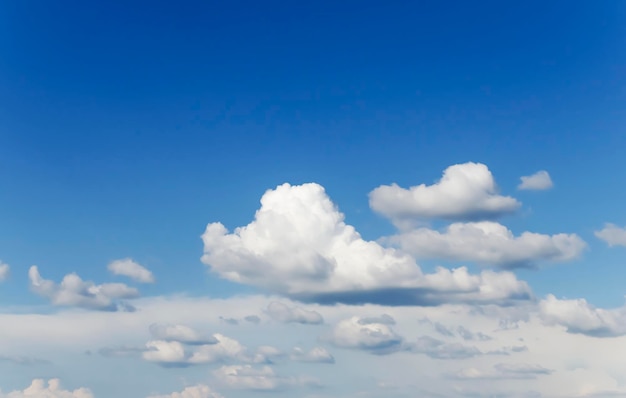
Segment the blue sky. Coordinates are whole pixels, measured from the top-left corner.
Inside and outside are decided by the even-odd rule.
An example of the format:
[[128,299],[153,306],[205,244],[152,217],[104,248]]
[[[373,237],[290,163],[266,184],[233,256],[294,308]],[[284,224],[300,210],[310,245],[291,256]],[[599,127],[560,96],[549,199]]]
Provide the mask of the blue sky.
[[[624,295],[626,224],[623,156],[626,94],[626,5],[620,1],[484,2],[252,2],[116,2],[6,2],[0,6],[0,260],[10,269],[0,287],[0,322],[11,325],[0,350],[1,394],[23,391],[36,378],[58,378],[71,390],[85,386],[97,397],[159,395],[202,384],[226,397],[254,396],[246,377],[228,385],[225,366],[256,366],[255,383],[274,372],[302,372],[316,382],[296,376],[275,376],[271,394],[286,396],[353,396],[379,366],[389,370],[394,390],[370,390],[371,396],[416,396],[402,367],[433,367],[443,383],[420,395],[526,394],[518,380],[533,380],[533,391],[549,397],[559,380],[586,379],[588,386],[571,394],[626,393],[626,383],[611,368],[583,355],[553,364],[531,347],[519,359],[482,356],[444,361],[414,338],[434,333],[442,340],[463,338],[458,325],[488,334],[491,323],[518,317],[526,324],[513,335],[475,343],[481,352],[500,349],[516,339],[540,341],[538,348],[560,339],[597,353],[626,334]],[[197,346],[173,337],[150,335],[150,324],[167,324],[237,339],[251,351],[191,364]],[[503,296],[454,295],[423,275],[437,275],[439,265],[451,270],[466,266],[470,276],[492,271]],[[80,331],[86,321],[115,323],[111,338],[85,329],[90,336],[71,347],[72,334],[59,327],[57,347],[43,336],[21,336],[20,330],[59,324]],[[125,283],[115,287],[77,288],[69,299],[62,287],[37,284],[33,264],[43,279],[58,282],[72,273],[96,284]],[[189,355],[172,367],[149,356],[160,349],[144,347],[148,340],[184,345]],[[282,343],[331,351],[335,364],[309,364]],[[340,334],[353,327],[387,336],[390,352]],[[268,308],[272,302],[282,303],[290,312],[315,311],[323,322],[286,321]],[[283,352],[281,360],[251,361],[255,347],[271,345]],[[547,171],[538,188],[520,190],[521,177]],[[132,347],[121,360],[96,353],[106,347]],[[475,380],[503,379],[498,391],[480,391]],[[179,309],[187,305],[211,313],[211,320]],[[105,372],[118,372],[119,384],[102,381]],[[156,282],[141,283],[138,268],[152,274]],[[204,230],[219,221],[227,230],[210,234]],[[461,312],[467,324],[457,325],[450,314]],[[391,314],[395,325],[369,317]],[[17,357],[43,360],[19,366]],[[119,370],[137,369],[136,381]],[[459,378],[454,367],[473,370]],[[525,300],[507,302],[512,296],[528,294]],[[119,273],[109,267],[124,258]],[[260,316],[258,323],[243,320],[249,315]],[[411,197],[409,187],[426,187]],[[449,379],[461,387],[445,390]],[[346,230],[333,206],[345,216]],[[507,211],[506,198],[517,202]],[[439,292],[428,297],[420,288]],[[223,320],[237,317],[239,326]]]

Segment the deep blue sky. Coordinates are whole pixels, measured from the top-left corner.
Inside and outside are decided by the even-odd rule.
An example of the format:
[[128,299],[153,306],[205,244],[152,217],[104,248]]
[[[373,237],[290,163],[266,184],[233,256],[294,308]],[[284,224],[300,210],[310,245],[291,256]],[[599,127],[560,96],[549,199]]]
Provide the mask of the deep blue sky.
[[[491,168],[504,193],[516,195],[525,205],[524,215],[505,220],[514,231],[575,232],[588,240],[594,251],[578,262],[537,273],[522,273],[536,291],[586,297],[598,304],[620,304],[623,296],[623,254],[595,241],[592,233],[606,221],[626,225],[624,156],[626,115],[626,3],[620,1],[482,2],[321,1],[315,2],[164,2],[4,1],[0,9],[0,256],[13,267],[14,282],[0,293],[7,297],[24,291],[26,267],[38,263],[53,280],[75,270],[88,279],[102,279],[109,261],[129,255],[148,265],[166,284],[144,290],[228,294],[232,287],[207,276],[199,260],[202,251],[199,237],[208,222],[221,220],[230,228],[250,222],[263,191],[284,182],[298,183],[312,181],[320,183],[366,238],[374,239],[394,229],[367,208],[367,193],[380,184],[397,182],[405,186],[434,182],[448,165],[469,161],[483,162]],[[550,193],[515,193],[518,178],[540,169],[548,169],[556,184]],[[587,282],[607,267],[617,277],[602,281],[602,292]]]

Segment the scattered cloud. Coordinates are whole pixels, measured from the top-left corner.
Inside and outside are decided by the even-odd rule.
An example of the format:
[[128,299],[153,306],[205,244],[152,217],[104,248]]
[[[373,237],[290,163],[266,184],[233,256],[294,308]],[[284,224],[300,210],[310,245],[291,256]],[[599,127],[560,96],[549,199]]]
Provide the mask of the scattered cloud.
[[0,391],[0,398],[28,398],[26,397],[38,398],[94,398],[94,396],[90,390],[86,388],[81,388],[71,391],[62,389],[61,384],[59,379],[51,379],[46,382],[44,379],[34,379],[29,387],[21,391],[15,391],[4,394]]
[[123,259],[115,260],[108,265],[108,270],[115,275],[119,275],[128,277],[138,282],[145,283],[154,283],[155,279],[153,273],[143,266],[134,261],[130,258],[125,258]]
[[138,290],[121,283],[112,283],[97,285],[90,281],[83,281],[79,276],[74,273],[66,275],[63,279],[60,284],[42,278],[36,265],[29,268],[30,289],[41,296],[49,299],[53,305],[62,306],[70,306],[96,310],[109,311],[131,311],[135,308],[120,300],[125,299],[131,299],[139,296]]
[[186,387],[183,391],[179,392],[174,392],[170,394],[162,395],[152,395],[147,398],[224,398],[222,395],[212,390],[209,386],[202,384],[198,384],[198,385]]
[[156,340],[173,341],[191,345],[197,345],[214,344],[219,341],[213,336],[205,336],[190,327],[184,325],[162,324],[152,324],[149,328],[152,338]]
[[0,282],[1,282],[5,281],[8,277],[10,272],[10,267],[8,264],[4,263],[0,260]]
[[449,343],[427,336],[423,336],[418,339],[416,343],[411,345],[411,350],[412,352],[424,354],[433,359],[464,359],[473,357],[484,354],[477,348],[472,346],[468,346],[458,343]]
[[484,380],[482,379],[493,380],[520,379],[534,379],[538,376],[545,375],[550,375],[553,371],[538,365],[520,364],[507,364],[501,363],[494,365],[492,370],[483,371],[473,367],[463,369],[457,372],[448,375],[448,377],[459,380]]
[[253,367],[249,365],[233,365],[229,366],[223,366],[212,373],[219,384],[232,389],[239,389],[255,391],[275,391],[284,390],[291,387],[316,386],[317,382],[313,379],[294,377],[285,377],[277,375],[271,367],[267,366],[257,367]]
[[518,190],[547,190],[553,187],[553,183],[551,178],[548,172],[544,170],[541,170],[529,176],[524,176],[520,177],[521,182],[518,186]]
[[324,339],[338,347],[345,348],[365,350],[373,354],[382,355],[391,353],[407,349],[404,338],[395,332],[390,325],[382,323],[367,321],[357,316],[352,317],[341,321],[335,326],[330,335]]
[[472,220],[485,219],[493,219],[516,211],[521,205],[514,197],[498,195],[496,183],[489,169],[483,164],[469,162],[448,167],[439,182],[429,186],[423,184],[405,189],[396,184],[380,186],[369,193],[370,206],[373,210],[391,219],[397,227],[402,227],[411,224],[413,220],[420,219]]
[[319,324],[323,323],[323,317],[317,312],[313,311],[309,311],[300,307],[290,307],[282,303],[274,301],[268,305],[266,312],[270,315],[270,317],[280,322],[287,323],[314,324]]
[[376,242],[363,240],[353,227],[344,222],[344,215],[337,210],[320,185],[308,184],[297,186],[285,184],[266,192],[261,199],[261,208],[257,211],[253,222],[230,233],[221,223],[210,223],[203,234],[204,250],[202,260],[214,272],[231,281],[248,284],[304,301],[327,303],[377,303],[391,305],[432,305],[459,301],[508,303],[512,300],[526,300],[532,296],[526,283],[519,281],[511,273],[485,273],[470,275],[464,266],[453,270],[438,268],[434,274],[423,274],[413,258],[392,248],[385,248]]
[[526,232],[517,237],[503,225],[495,222],[483,221],[468,223],[454,223],[450,225],[442,232],[426,228],[420,228],[387,238],[386,240],[419,257],[426,258],[434,258],[458,261],[471,261],[479,264],[496,266],[504,268],[533,267],[542,262],[563,262],[577,258],[586,247],[586,243],[576,234],[564,234],[548,235]]
[[595,337],[614,337],[626,335],[626,306],[620,308],[608,310],[594,307],[584,299],[578,299],[566,300],[558,299],[553,295],[548,295],[545,299],[540,302],[540,312],[543,319],[549,324],[556,324],[564,326],[569,333],[582,334]]
[[604,241],[611,247],[616,246],[626,246],[626,227],[622,228],[610,223],[606,223],[603,229],[595,232],[595,236]]
[[308,351],[306,351],[299,347],[294,347],[291,352],[290,357],[291,360],[302,362],[317,363],[335,363],[335,359],[325,348],[321,347],[315,347]]

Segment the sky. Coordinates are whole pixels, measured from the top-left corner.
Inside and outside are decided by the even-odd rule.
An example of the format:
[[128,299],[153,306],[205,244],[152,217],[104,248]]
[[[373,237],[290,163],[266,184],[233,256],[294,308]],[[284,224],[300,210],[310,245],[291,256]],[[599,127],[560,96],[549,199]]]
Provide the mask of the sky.
[[0,17],[0,398],[38,398],[445,397],[626,397],[626,380],[620,360],[626,353],[626,200],[624,154],[626,146],[626,3],[619,1],[430,1],[206,2],[205,1],[2,1]]

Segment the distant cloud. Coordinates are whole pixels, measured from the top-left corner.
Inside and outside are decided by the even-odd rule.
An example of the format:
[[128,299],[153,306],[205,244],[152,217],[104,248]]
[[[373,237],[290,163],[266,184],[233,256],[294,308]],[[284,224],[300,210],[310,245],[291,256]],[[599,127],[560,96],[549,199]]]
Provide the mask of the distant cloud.
[[595,236],[604,241],[610,246],[626,246],[626,227],[622,228],[610,223],[606,223],[603,229],[595,232]]
[[0,260],[0,282],[1,282],[5,281],[8,277],[10,272],[10,267],[8,264],[4,263]]
[[538,365],[520,364],[507,364],[502,363],[494,365],[493,370],[483,371],[476,368],[466,368],[454,373],[448,375],[449,378],[460,380],[495,380],[518,379],[534,379],[538,376],[545,375],[550,375],[553,371]]
[[0,398],[44,398],[94,398],[93,392],[86,388],[81,388],[71,391],[62,389],[61,384],[59,379],[50,379],[46,384],[46,381],[42,379],[34,379],[29,387],[21,391],[16,391],[10,392],[6,395],[0,392]]
[[500,303],[527,299],[532,295],[527,285],[508,273],[485,273],[471,275],[464,266],[453,270],[438,268],[434,274],[424,274],[411,256],[391,248],[386,248],[375,242],[364,240],[352,226],[345,224],[343,216],[318,184],[307,184],[296,186],[285,184],[266,192],[261,199],[261,207],[256,213],[255,220],[231,233],[220,223],[209,223],[203,236],[204,250],[202,260],[212,271],[229,280],[261,287],[299,300],[324,303],[372,303],[392,305],[435,305],[448,302]]
[[256,391],[277,391],[284,390],[291,387],[316,386],[317,382],[311,379],[296,377],[285,377],[277,375],[271,367],[267,366],[257,367],[253,367],[249,365],[233,365],[229,366],[223,366],[212,373],[219,384],[232,389],[238,389]]
[[128,277],[138,282],[145,283],[154,283],[155,281],[154,275],[148,269],[129,258],[125,258],[123,259],[115,260],[108,265],[108,270],[115,275],[120,275]]
[[334,328],[330,335],[324,339],[338,347],[356,349],[367,351],[373,354],[382,355],[391,353],[407,349],[404,338],[395,332],[390,325],[382,323],[372,322],[367,322],[362,318],[356,316],[340,321]]
[[576,234],[564,234],[546,235],[537,233],[525,232],[518,236],[514,236],[512,232],[503,225],[495,222],[483,221],[468,223],[454,223],[450,225],[442,232],[426,228],[421,228],[406,232],[386,238],[388,242],[399,245],[405,250],[419,257],[426,258],[438,258],[456,261],[471,261],[479,264],[510,268],[533,267],[542,262],[563,262],[577,258],[588,245]]
[[234,318],[228,318],[220,316],[219,319],[223,322],[230,325],[237,325],[239,324],[239,320]]
[[450,166],[444,171],[443,176],[437,183],[429,186],[423,184],[405,189],[396,184],[388,185],[383,185],[375,189],[369,194],[370,206],[373,210],[391,219],[396,225],[401,227],[416,219],[476,220],[496,218],[516,211],[521,205],[517,200],[509,196],[503,196],[498,194],[495,181],[489,169],[484,164],[476,163],[466,163]]
[[96,310],[109,311],[131,311],[135,308],[119,300],[126,299],[131,299],[139,296],[138,290],[121,283],[113,283],[97,285],[90,281],[84,281],[77,275],[73,273],[65,276],[60,284],[42,278],[36,265],[29,268],[30,289],[41,296],[49,299],[52,304],[59,306],[70,306]]
[[300,362],[319,363],[335,363],[335,359],[325,348],[321,347],[315,347],[308,351],[304,351],[301,347],[294,347],[291,352],[290,359],[296,361]]
[[300,307],[291,307],[279,302],[271,302],[267,308],[267,313],[275,320],[285,323],[317,324],[323,323],[323,318],[318,312],[306,310]]
[[212,390],[209,386],[202,384],[198,384],[198,385],[186,387],[183,391],[164,395],[151,395],[147,398],[224,398],[222,395]]
[[609,310],[598,308],[591,305],[584,299],[564,300],[558,299],[553,295],[548,295],[545,299],[540,302],[540,314],[545,321],[550,324],[556,324],[564,326],[569,333],[582,334],[594,337],[616,337],[626,335],[626,306]]
[[255,315],[249,315],[244,317],[244,320],[250,323],[257,324],[259,324],[261,320],[259,316]]
[[521,182],[518,186],[518,190],[547,190],[553,187],[553,183],[550,176],[548,172],[544,170],[541,170],[529,176],[524,176],[520,177]]
[[449,359],[453,360],[458,359],[464,359],[473,357],[484,354],[477,348],[472,346],[468,346],[458,343],[449,343],[427,336],[423,336],[418,339],[416,343],[411,345],[411,350],[412,352],[424,354],[431,358],[438,359]]
[[152,324],[149,329],[153,339],[158,340],[171,341],[175,341],[186,344],[193,345],[215,344],[219,341],[213,336],[204,336],[195,330],[184,325],[160,324]]
[[11,363],[15,365],[29,366],[45,364],[50,364],[50,361],[42,359],[24,356],[0,355],[0,362],[7,362]]

